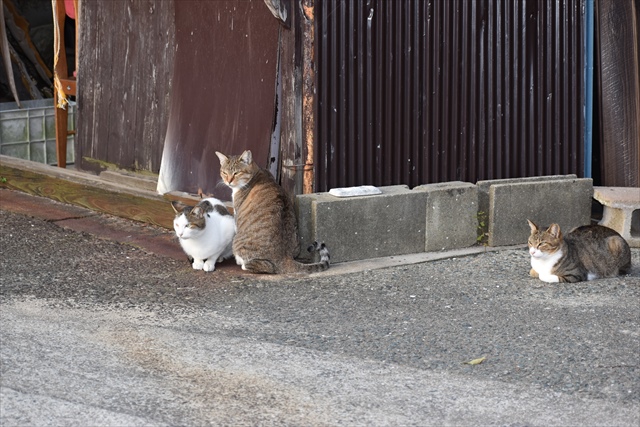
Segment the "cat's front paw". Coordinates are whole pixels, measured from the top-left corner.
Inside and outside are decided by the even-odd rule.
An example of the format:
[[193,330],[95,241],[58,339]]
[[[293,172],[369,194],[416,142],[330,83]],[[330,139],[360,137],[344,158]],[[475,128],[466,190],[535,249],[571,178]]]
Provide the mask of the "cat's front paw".
[[192,266],[194,270],[202,270],[204,266],[204,260],[194,259]]
[[204,264],[202,269],[206,272],[216,271],[215,270],[215,262],[214,262],[207,260]]
[[560,282],[559,278],[557,275],[549,274],[544,274],[546,275],[541,275],[539,276],[540,280],[541,280],[548,283],[556,283]]
[[539,276],[536,270],[535,269],[531,269],[529,273],[530,276],[534,278],[538,278]]

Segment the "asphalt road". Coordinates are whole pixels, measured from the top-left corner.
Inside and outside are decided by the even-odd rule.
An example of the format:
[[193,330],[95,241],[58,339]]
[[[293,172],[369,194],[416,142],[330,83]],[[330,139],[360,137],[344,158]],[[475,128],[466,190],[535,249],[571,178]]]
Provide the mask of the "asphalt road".
[[[59,223],[14,212],[4,204],[0,213],[0,426],[242,426],[246,425],[341,426],[514,425],[639,426],[640,414],[640,250],[633,250],[633,275],[577,284],[547,284],[528,277],[529,253],[522,248],[423,263],[334,275],[275,279],[243,274],[233,264],[224,265],[212,273],[194,272],[186,261],[70,228]],[[99,218],[131,233],[149,231],[143,227],[120,219]],[[486,356],[480,365],[463,363]]]

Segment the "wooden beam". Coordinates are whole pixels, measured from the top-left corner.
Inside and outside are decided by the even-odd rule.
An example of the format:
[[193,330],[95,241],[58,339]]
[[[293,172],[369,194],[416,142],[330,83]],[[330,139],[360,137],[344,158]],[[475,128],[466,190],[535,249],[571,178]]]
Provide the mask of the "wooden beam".
[[39,163],[0,155],[0,188],[7,188],[49,198],[61,202],[80,206],[100,212],[172,229],[175,214],[168,199],[151,191],[137,188],[130,184],[122,184],[102,179],[96,176],[74,170],[57,168]]

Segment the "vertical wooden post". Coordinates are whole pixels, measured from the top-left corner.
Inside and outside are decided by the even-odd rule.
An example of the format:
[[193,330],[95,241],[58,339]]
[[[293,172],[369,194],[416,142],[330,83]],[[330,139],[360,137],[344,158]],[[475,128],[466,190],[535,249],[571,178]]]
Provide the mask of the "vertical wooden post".
[[68,112],[66,102],[66,98],[62,99],[62,92],[60,79],[66,79],[68,76],[68,70],[66,56],[64,37],[65,9],[64,0],[54,0],[52,4],[53,8],[54,22],[54,98],[56,138],[56,155],[58,167],[66,168],[68,125]]
[[315,185],[314,180],[314,173],[315,167],[314,160],[314,156],[316,132],[316,110],[315,87],[316,80],[315,75],[315,17],[314,4],[315,0],[302,0],[303,15],[301,21],[302,41],[302,131],[304,156],[303,187],[303,194],[313,193]]
[[302,175],[299,171],[303,162],[301,111],[301,52],[300,41],[301,37],[300,14],[300,8],[296,2],[292,2],[290,10],[290,29],[281,28],[280,35],[280,68],[282,88],[278,107],[281,111],[280,154],[280,168],[279,181],[282,187],[293,200],[297,194],[302,193]]
[[600,79],[599,95],[600,127],[600,160],[602,185],[618,187],[636,187],[640,186],[640,104],[640,45],[638,37],[640,30],[638,4],[631,1],[601,0],[596,3],[596,32],[599,48],[595,55]]

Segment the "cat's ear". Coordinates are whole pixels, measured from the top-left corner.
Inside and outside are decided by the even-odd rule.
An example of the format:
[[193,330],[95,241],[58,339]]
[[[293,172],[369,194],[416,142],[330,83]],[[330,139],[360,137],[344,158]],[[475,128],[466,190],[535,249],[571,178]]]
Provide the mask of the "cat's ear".
[[547,232],[553,236],[553,237],[558,238],[558,239],[562,237],[562,233],[561,232],[560,227],[558,224],[554,223],[555,224],[551,224],[547,230]]
[[252,154],[250,150],[245,150],[240,157],[244,164],[250,165],[252,162]]
[[225,155],[217,151],[215,153],[219,159],[222,166],[224,163],[224,162],[228,160],[228,157]]
[[197,218],[202,218],[204,215],[204,210],[202,206],[201,205],[197,205],[191,209],[191,215],[195,216]]
[[538,230],[538,226],[530,220],[528,218],[527,221],[530,227],[531,231],[531,233],[536,233]]
[[173,209],[177,214],[182,213],[187,206],[187,205],[179,201],[172,201],[171,204]]

